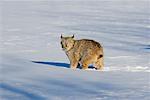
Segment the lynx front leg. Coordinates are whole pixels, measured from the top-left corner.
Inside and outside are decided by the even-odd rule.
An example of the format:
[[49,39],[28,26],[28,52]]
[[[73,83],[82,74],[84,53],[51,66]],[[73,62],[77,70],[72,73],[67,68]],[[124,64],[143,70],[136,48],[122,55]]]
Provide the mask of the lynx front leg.
[[88,69],[88,66],[91,62],[91,58],[85,57],[87,58],[83,58],[81,61],[82,67],[82,69]]
[[84,63],[82,65],[82,69],[88,69],[88,64]]
[[78,65],[78,61],[74,59],[73,58],[70,62],[70,68],[72,69],[76,69]]
[[70,68],[72,69],[76,69],[78,65],[79,61],[79,58],[77,54],[76,54],[72,51],[68,52],[67,54],[70,61]]

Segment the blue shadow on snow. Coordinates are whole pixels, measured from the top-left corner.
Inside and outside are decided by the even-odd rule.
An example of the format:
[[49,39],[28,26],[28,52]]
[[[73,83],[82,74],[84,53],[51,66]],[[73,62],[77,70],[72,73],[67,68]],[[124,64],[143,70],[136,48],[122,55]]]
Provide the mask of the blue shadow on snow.
[[[38,61],[31,61],[34,63],[43,64],[47,65],[51,65],[59,67],[70,68],[70,64],[66,63],[58,62],[52,62]],[[81,67],[79,63],[77,68],[81,69]],[[94,68],[91,64],[88,68]]]
[[51,65],[61,67],[69,68],[70,64],[66,63],[56,62],[50,62],[38,61],[32,61],[32,62],[40,64]]

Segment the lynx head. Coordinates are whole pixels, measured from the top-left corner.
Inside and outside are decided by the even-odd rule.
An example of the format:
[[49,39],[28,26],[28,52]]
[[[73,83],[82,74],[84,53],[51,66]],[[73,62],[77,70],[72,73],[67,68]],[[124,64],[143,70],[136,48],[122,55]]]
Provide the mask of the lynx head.
[[63,37],[61,34],[61,45],[63,49],[63,50],[68,51],[74,46],[74,35],[70,37]]

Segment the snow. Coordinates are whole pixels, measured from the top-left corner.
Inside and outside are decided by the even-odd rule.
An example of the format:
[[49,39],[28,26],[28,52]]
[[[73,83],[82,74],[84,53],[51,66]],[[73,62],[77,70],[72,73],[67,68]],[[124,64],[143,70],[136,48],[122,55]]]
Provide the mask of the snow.
[[[31,0],[26,1],[4,0],[0,2],[1,7],[0,24],[0,31],[1,35],[0,40],[1,43],[0,48],[1,54],[0,63],[0,100],[71,100],[76,100],[149,100],[150,70],[150,64],[149,57],[150,59],[149,25],[149,0],[78,0],[74,1],[70,0],[59,0],[37,1]],[[103,71],[98,71],[94,69],[90,68],[86,70],[79,69],[73,70],[69,68],[69,60],[61,48],[60,41],[60,34],[66,36],[74,34],[76,39],[80,39],[84,38],[93,39],[101,43],[104,47],[105,59],[105,67]]]

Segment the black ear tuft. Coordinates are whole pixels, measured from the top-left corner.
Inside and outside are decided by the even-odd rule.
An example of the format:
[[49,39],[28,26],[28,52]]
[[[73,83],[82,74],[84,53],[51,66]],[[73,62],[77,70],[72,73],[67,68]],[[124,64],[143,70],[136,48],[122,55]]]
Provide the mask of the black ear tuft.
[[74,37],[74,33],[72,37],[73,39]]
[[61,38],[63,38],[62,34],[61,33]]

